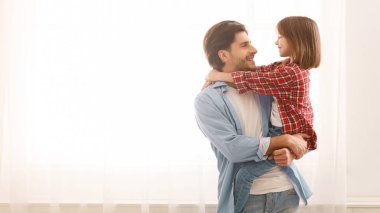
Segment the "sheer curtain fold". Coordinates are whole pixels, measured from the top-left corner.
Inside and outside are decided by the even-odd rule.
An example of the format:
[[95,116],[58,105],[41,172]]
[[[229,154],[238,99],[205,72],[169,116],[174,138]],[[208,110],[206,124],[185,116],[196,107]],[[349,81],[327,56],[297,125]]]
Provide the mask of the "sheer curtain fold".
[[319,71],[319,84],[324,86],[317,87],[320,92],[317,105],[320,110],[318,115],[320,149],[318,161],[316,168],[314,191],[315,192],[314,199],[317,203],[323,203],[330,204],[330,212],[346,212],[346,126],[345,122],[346,110],[346,92],[345,83],[346,79],[345,58],[345,0],[332,1],[321,1],[322,9],[321,28],[322,46],[322,62]]
[[[318,135],[318,149],[308,154],[309,161],[303,162],[299,162],[300,167],[312,187],[313,195],[310,201],[310,206],[305,208],[305,212],[335,212],[339,213],[347,211],[346,206],[346,130],[345,119],[346,107],[345,103],[346,99],[345,76],[345,0],[331,1],[321,1],[321,17],[318,22],[321,36],[322,50],[322,57],[321,66],[317,69],[311,71],[311,88],[312,98],[312,102],[315,112],[315,124]],[[309,170],[310,162],[313,168]]]
[[[344,0],[332,1],[294,1],[285,4],[282,0],[262,1],[242,1],[246,8],[223,1],[210,1],[201,4],[194,1],[181,1],[167,0],[156,2],[146,0],[132,3],[123,1],[45,1],[5,0],[0,2],[1,31],[0,36],[0,68],[0,201],[10,213],[43,212],[56,213],[98,211],[108,213],[121,212],[146,213],[153,212],[172,213],[184,211],[201,213],[212,212],[217,200],[217,178],[216,163],[208,142],[198,129],[193,116],[193,99],[199,91],[205,74],[210,69],[203,55],[202,42],[204,34],[209,27],[221,20],[232,19],[246,24],[251,31],[252,42],[258,47],[257,64],[264,64],[278,59],[277,50],[273,44],[275,37],[274,31],[277,20],[289,15],[309,15],[317,21],[321,31],[323,58],[321,67],[312,72],[312,93],[320,148],[297,163],[314,191],[310,206],[303,208],[302,212],[345,212],[345,145],[344,104],[345,100],[344,63]],[[209,11],[221,11],[210,19]],[[181,79],[173,82],[173,76]]]
[[314,158],[314,167],[309,178],[314,193],[311,200],[310,212],[346,212],[346,134],[345,115],[346,111],[345,64],[345,0],[331,1],[321,1],[321,17],[319,26],[320,30],[322,46],[322,60],[321,65],[316,71],[312,71],[312,92],[317,94],[313,101],[313,105],[316,113],[315,120],[318,136],[319,145],[317,151],[312,154]]

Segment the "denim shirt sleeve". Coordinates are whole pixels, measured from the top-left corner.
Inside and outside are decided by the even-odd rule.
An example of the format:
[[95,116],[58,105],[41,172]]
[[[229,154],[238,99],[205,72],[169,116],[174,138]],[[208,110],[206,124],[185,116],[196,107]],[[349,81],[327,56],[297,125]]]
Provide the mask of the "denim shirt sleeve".
[[[260,148],[261,152],[265,154],[267,151],[269,147],[270,141],[270,137],[264,137],[260,139]],[[264,156],[265,159],[267,159],[267,156]]]
[[234,122],[235,122],[225,102],[221,99],[213,99],[210,95],[203,92],[195,98],[195,107],[196,119],[199,127],[204,134],[216,148],[220,152],[231,162],[236,163],[251,161],[258,161],[265,160],[264,155],[260,146],[260,138],[242,135],[238,135]]

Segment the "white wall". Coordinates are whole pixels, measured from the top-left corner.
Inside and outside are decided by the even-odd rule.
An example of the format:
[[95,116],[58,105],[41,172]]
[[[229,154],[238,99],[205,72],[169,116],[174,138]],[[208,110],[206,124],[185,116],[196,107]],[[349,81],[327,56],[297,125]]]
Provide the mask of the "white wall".
[[379,55],[380,47],[380,1],[374,0],[347,0],[346,7],[346,31],[347,87],[347,132],[348,144],[347,163],[348,167],[347,186],[348,201],[355,204],[370,202],[370,204],[380,206],[380,140],[377,135],[380,131],[380,127],[377,123],[380,119],[380,53]]

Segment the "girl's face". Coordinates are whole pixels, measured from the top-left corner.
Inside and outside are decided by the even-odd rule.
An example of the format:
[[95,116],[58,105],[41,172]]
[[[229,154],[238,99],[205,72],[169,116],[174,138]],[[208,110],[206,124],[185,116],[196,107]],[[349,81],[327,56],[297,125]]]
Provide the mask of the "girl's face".
[[279,53],[281,57],[287,57],[291,56],[291,50],[286,38],[284,37],[280,34],[278,34],[278,38],[275,43],[278,47],[279,49]]

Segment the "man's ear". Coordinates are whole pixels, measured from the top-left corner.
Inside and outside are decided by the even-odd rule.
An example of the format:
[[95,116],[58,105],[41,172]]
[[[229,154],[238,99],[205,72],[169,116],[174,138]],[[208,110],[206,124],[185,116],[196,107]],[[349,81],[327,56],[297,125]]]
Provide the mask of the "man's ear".
[[224,62],[224,63],[228,61],[230,57],[229,52],[226,50],[219,50],[218,53],[218,55],[222,62]]

